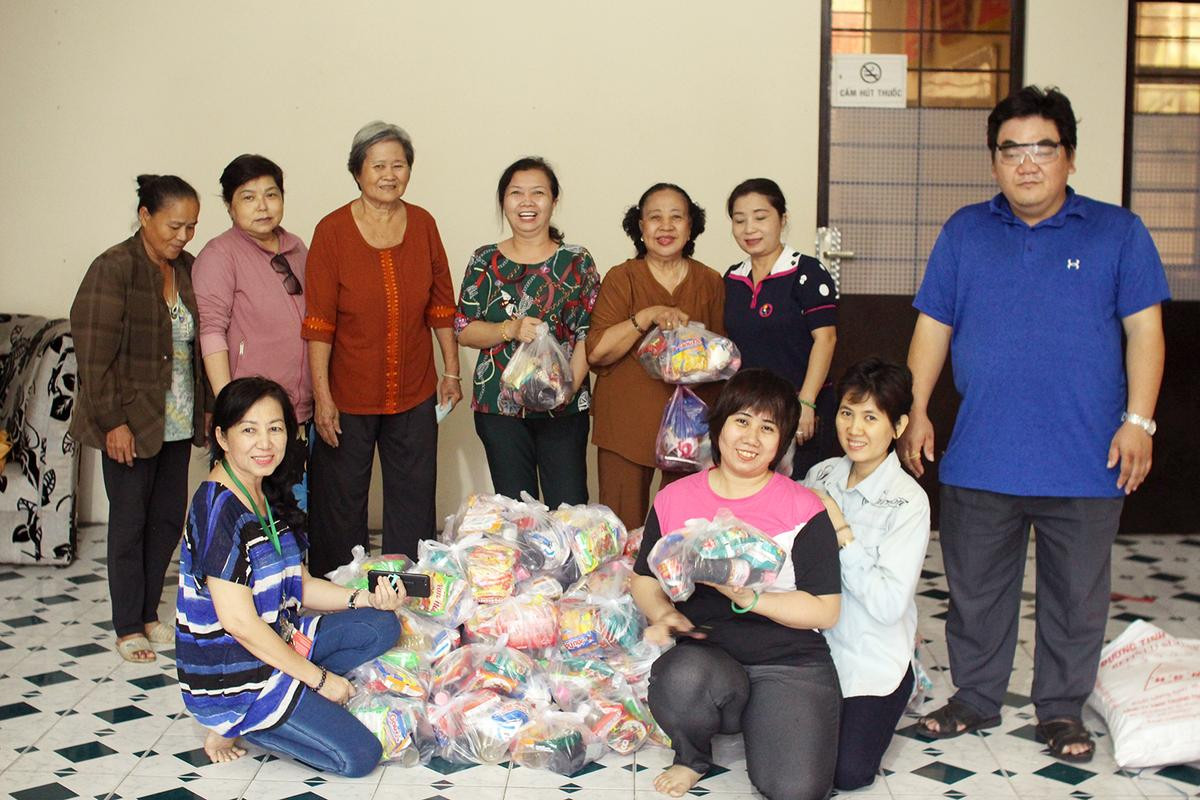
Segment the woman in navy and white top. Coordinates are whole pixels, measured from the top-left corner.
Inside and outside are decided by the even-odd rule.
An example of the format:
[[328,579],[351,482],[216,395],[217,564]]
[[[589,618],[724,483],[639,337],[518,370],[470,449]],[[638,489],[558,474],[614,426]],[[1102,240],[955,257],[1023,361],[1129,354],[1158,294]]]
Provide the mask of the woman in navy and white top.
[[835,282],[819,261],[786,245],[781,239],[786,220],[786,202],[778,183],[766,178],[752,178],[734,187],[727,202],[733,236],[748,258],[726,271],[724,320],[727,333],[741,351],[743,367],[766,367],[792,382],[803,410],[797,431],[792,476],[798,481],[814,463],[835,454],[832,419],[836,403],[827,379],[836,341],[837,293]]
[[899,719],[910,698],[914,677],[911,666],[917,623],[915,593],[930,534],[930,512],[927,494],[901,467],[893,445],[907,425],[912,399],[912,378],[908,368],[872,357],[851,365],[836,387],[840,400],[835,419],[838,439],[847,455],[822,462],[811,469],[803,482],[823,498],[838,537],[842,591],[841,615],[835,627],[825,631],[843,692],[835,788],[846,792],[872,783]]
[[290,755],[314,767],[350,777],[368,774],[379,762],[382,750],[377,738],[342,706],[355,691],[342,674],[389,649],[401,634],[394,612],[404,597],[382,581],[371,595],[312,577],[303,562],[308,543],[299,526],[304,520],[290,491],[302,448],[296,440],[297,421],[287,394],[279,384],[262,377],[242,377],[229,382],[217,397],[209,438],[213,449],[213,469],[195,492],[187,520],[181,558],[176,627],[176,661],[184,706],[209,732],[204,748],[213,762],[230,761],[244,754],[237,737],[269,750]]

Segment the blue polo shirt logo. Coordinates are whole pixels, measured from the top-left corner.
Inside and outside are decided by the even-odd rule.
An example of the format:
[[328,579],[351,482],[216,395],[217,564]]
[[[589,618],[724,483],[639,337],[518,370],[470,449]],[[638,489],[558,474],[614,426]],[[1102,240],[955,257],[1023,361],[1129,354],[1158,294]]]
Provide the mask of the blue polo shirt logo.
[[1080,259],[1073,259],[1067,258],[1067,270],[1080,270]]
[[774,309],[772,303],[764,303],[759,309],[759,313],[760,317],[765,318],[770,317]]

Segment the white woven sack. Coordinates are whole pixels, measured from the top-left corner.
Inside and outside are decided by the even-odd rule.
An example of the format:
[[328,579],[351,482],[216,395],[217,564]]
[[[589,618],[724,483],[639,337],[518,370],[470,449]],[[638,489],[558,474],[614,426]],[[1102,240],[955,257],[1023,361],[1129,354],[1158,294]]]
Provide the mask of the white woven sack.
[[1116,763],[1123,768],[1137,768],[1186,763],[1200,760],[1200,640],[1176,638],[1144,620],[1135,620],[1125,631],[1102,650],[1099,672],[1089,703],[1105,720],[1112,738]]

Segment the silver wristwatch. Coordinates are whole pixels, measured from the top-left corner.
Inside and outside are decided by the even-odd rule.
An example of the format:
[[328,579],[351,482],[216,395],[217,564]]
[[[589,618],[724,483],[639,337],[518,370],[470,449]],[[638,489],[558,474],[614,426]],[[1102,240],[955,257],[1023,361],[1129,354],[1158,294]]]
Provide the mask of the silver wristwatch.
[[1142,428],[1148,435],[1152,436],[1156,433],[1157,426],[1155,421],[1132,412],[1124,412],[1121,417],[1122,423],[1128,422]]

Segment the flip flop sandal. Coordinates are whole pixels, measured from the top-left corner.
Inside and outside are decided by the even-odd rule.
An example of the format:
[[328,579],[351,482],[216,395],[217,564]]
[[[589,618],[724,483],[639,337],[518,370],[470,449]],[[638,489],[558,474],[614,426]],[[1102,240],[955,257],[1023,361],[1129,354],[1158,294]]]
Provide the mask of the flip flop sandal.
[[[116,642],[116,649],[120,656],[125,660],[132,663],[143,664],[152,662],[157,658],[149,640],[144,636],[136,636]],[[138,657],[137,652],[147,651],[151,654],[149,658]]]
[[[997,727],[1001,721],[1001,716],[985,717],[968,705],[956,700],[950,700],[943,707],[928,715],[921,717],[917,724],[921,735],[937,739],[948,739],[982,729]],[[939,726],[937,731],[932,730],[925,722],[933,721]]]
[[[1035,729],[1035,736],[1038,742],[1046,744],[1047,748],[1054,757],[1065,762],[1074,763],[1088,763],[1093,759],[1095,748],[1094,741],[1080,719],[1072,718],[1060,718],[1039,723]],[[1087,744],[1089,749],[1081,753],[1067,753],[1066,748],[1073,744]]]
[[175,630],[173,626],[164,623],[160,621],[156,621],[151,628],[147,636],[151,643],[166,644],[174,643],[175,639]]

